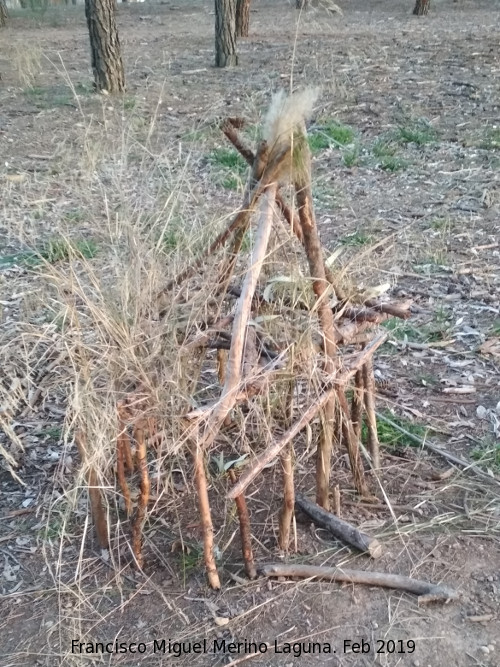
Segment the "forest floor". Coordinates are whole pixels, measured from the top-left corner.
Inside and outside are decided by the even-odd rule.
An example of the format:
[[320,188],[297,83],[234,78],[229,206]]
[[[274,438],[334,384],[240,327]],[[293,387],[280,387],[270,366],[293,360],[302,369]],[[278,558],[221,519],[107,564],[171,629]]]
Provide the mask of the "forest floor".
[[[213,68],[213,5],[199,0],[118,6],[118,18],[128,89],[119,99],[93,93],[86,23],[82,6],[49,8],[45,13],[16,11],[0,38],[0,381],[11,402],[0,406],[0,444],[18,463],[19,484],[4,465],[0,472],[0,661],[4,667],[31,665],[302,665],[412,667],[493,667],[500,664],[500,117],[500,16],[495,0],[450,0],[432,5],[429,17],[413,18],[411,2],[346,0],[342,16],[315,11],[299,17],[289,2],[252,1],[250,36],[239,43],[240,66],[226,71]],[[181,250],[188,223],[208,234],[240,204],[246,173],[217,128],[219,118],[240,115],[257,125],[274,89],[296,87],[321,85],[321,96],[310,127],[316,212],[323,244],[331,253],[342,247],[340,260],[359,289],[389,281],[392,297],[413,299],[414,315],[407,323],[388,323],[389,340],[376,355],[376,375],[382,380],[377,409],[412,433],[474,463],[484,474],[463,470],[418,446],[382,421],[379,425],[384,454],[378,506],[357,502],[342,455],[336,463],[343,486],[343,516],[382,541],[385,554],[373,564],[297,518],[297,554],[291,560],[386,571],[446,584],[461,596],[448,604],[420,606],[412,596],[387,589],[313,582],[243,581],[229,558],[222,566],[222,592],[209,591],[199,556],[200,535],[188,463],[163,516],[156,507],[146,528],[146,568],[140,575],[125,562],[117,572],[92,542],[83,513],[77,522],[64,511],[78,456],[61,431],[66,407],[52,348],[39,341],[57,337],[57,317],[32,254],[41,251],[47,263],[65,263],[62,238],[70,238],[87,252],[97,276],[110,269],[99,255],[124,217],[132,224],[165,217],[168,246]],[[273,469],[250,501],[259,561],[277,559],[275,539],[279,501]],[[145,654],[91,655],[72,650],[72,642],[115,642],[145,642]],[[153,653],[154,641],[208,642],[206,654]],[[229,543],[238,523],[225,506],[214,516],[217,544]],[[213,641],[263,642],[270,647],[260,654],[223,652]],[[298,486],[308,492],[312,460],[306,456],[298,469]],[[315,641],[336,653],[299,654],[301,644]],[[44,377],[49,377],[31,408],[27,403]],[[179,533],[191,549],[179,548]],[[351,645],[363,639],[366,652]]]

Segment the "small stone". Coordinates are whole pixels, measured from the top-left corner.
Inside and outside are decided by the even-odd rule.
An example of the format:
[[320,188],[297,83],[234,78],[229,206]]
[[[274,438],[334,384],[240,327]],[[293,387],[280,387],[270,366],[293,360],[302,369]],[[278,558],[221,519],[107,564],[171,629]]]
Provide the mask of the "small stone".
[[481,646],[480,649],[486,655],[490,653],[489,647],[487,646]]
[[488,648],[490,652],[494,652],[495,648],[496,647],[492,644],[490,644],[489,643]]

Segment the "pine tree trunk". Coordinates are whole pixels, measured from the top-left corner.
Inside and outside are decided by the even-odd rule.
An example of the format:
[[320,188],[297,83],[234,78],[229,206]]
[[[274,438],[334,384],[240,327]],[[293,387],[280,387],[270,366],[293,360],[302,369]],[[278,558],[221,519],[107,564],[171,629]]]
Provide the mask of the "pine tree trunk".
[[233,66],[238,64],[238,58],[236,54],[236,0],[215,0],[215,53],[216,51],[215,63],[217,67]]
[[119,39],[116,24],[115,11],[116,7],[115,0],[85,0],[85,10],[90,38],[92,67],[96,86],[99,90],[104,90],[110,93],[116,93],[125,91],[124,72]]
[[430,1],[431,0],[416,0],[416,3],[412,13],[415,15],[427,15],[429,9]]
[[8,14],[5,2],[5,0],[0,0],[0,27],[1,27],[5,26],[7,22]]
[[250,0],[237,0],[236,13],[236,33],[238,37],[248,37],[249,33],[249,24],[250,4]]

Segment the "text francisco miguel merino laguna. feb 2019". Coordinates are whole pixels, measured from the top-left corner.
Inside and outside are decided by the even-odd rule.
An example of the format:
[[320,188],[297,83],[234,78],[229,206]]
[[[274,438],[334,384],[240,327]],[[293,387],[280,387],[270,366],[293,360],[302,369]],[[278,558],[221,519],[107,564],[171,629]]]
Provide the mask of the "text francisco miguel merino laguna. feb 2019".
[[220,639],[193,641],[175,641],[168,639],[156,639],[151,642],[131,642],[116,640],[109,642],[82,642],[78,639],[72,640],[71,650],[72,654],[84,654],[88,655],[103,654],[166,654],[177,658],[190,654],[215,654],[244,655],[272,653],[279,654],[288,654],[298,657],[308,654],[352,653],[367,654],[371,652],[380,653],[412,654],[415,650],[415,640],[370,640],[362,638],[340,640],[335,645],[329,642],[307,641],[286,642],[275,640],[269,643],[246,640],[237,642]]

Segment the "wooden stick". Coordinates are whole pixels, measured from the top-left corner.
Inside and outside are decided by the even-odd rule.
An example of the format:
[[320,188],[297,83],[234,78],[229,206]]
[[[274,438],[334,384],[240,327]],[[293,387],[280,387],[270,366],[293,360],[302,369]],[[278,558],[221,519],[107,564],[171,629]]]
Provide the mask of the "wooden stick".
[[[255,155],[249,147],[245,145],[237,133],[233,124],[230,119],[226,119],[221,125],[221,130],[239,152],[249,165],[253,165],[255,161]],[[300,242],[304,241],[303,240],[302,230],[298,218],[286,203],[281,194],[277,191],[276,198],[276,203],[278,208],[288,224],[288,225]]]
[[213,551],[213,527],[210,508],[204,462],[203,448],[197,443],[195,443],[192,450],[194,465],[194,470],[199,507],[201,525],[203,534],[204,558],[209,585],[214,589],[220,589],[220,583]]
[[[318,318],[324,339],[325,367],[328,372],[332,372],[334,367],[333,362],[336,352],[335,334],[333,313],[328,302],[328,295],[331,289],[326,279],[324,259],[317,229],[312,199],[309,149],[306,144],[303,151],[304,157],[307,166],[301,176],[306,180],[295,183],[295,187],[300,220],[303,236],[303,244],[307,257],[313,282],[312,286],[316,297]],[[322,411],[322,423],[316,461],[316,497],[318,504],[327,509],[329,508],[329,491],[331,459],[333,444],[333,424],[335,416],[335,399],[332,395],[326,402]]]
[[147,465],[147,457],[146,442],[144,430],[144,425],[141,420],[134,428],[134,436],[137,446],[136,458],[137,464],[137,468],[140,474],[140,492],[136,512],[133,523],[132,530],[132,547],[138,566],[142,569],[144,563],[142,549],[142,534],[146,516],[150,493],[150,483]]
[[258,569],[265,577],[286,577],[311,578],[328,581],[384,587],[408,592],[417,595],[419,605],[431,602],[446,602],[459,598],[458,593],[446,587],[399,575],[376,572],[369,572],[328,567],[305,565],[291,565],[278,563],[264,565]]
[[274,208],[273,204],[277,188],[277,184],[271,184],[265,192],[261,202],[260,219],[255,241],[255,245],[250,258],[250,265],[244,280],[241,295],[238,302],[233,324],[233,331],[227,366],[227,375],[220,399],[208,420],[203,437],[204,448],[208,448],[214,440],[223,421],[235,403],[237,394],[240,384],[245,332],[250,317],[253,297],[261,270],[266,256],[269,239],[271,231]]
[[130,439],[127,432],[126,407],[124,403],[121,400],[118,404],[118,420],[119,436],[121,439],[121,445],[126,472],[130,474],[133,472],[134,468],[133,456],[132,455]]
[[333,536],[363,552],[369,553],[372,558],[376,559],[382,556],[383,551],[381,543],[377,540],[358,530],[356,527],[341,519],[313,503],[300,494],[296,494],[295,502],[296,506],[309,516],[315,523],[329,531]]
[[[235,498],[239,519],[241,544],[246,573],[249,579],[253,580],[257,576],[251,542],[251,534],[250,521],[248,509],[244,495],[242,494]],[[230,480],[234,484],[237,480],[234,470],[231,469],[228,471]]]
[[85,435],[78,429],[75,433],[75,441],[81,458],[87,481],[91,510],[97,537],[100,547],[105,549],[109,549],[109,535],[107,518],[102,505],[101,489],[99,485],[97,474],[94,466],[90,463],[88,453],[86,447],[86,442]]
[[272,184],[282,168],[283,161],[289,151],[289,146],[283,152],[279,154],[273,162],[265,172],[263,177],[250,193],[248,197],[248,202],[246,201],[226,229],[217,236],[208,249],[202,252],[196,260],[173,279],[169,281],[165,287],[157,294],[157,299],[194,274],[207,258],[215,252],[219,247],[223,246],[237,229],[244,225],[255,209],[258,201],[263,193],[270,184]]
[[333,510],[335,515],[340,518],[341,516],[341,497],[339,484],[336,484],[333,490]]
[[222,386],[225,382],[226,376],[227,354],[226,349],[217,349],[217,373],[219,382]]
[[373,469],[380,470],[380,449],[377,428],[377,423],[375,409],[375,386],[373,370],[373,363],[372,359],[368,359],[362,370],[364,389],[364,401],[366,413],[366,422],[368,434],[367,444],[371,456]]
[[351,420],[355,436],[359,439],[361,435],[362,422],[363,400],[364,389],[363,384],[363,377],[362,368],[356,372],[354,379],[354,387],[351,405]]
[[130,492],[125,475],[125,468],[124,461],[125,463],[124,444],[124,438],[128,439],[125,433],[122,430],[117,437],[117,451],[116,455],[117,473],[117,478],[124,499],[127,515],[128,517],[132,511],[132,504]]
[[349,458],[353,479],[356,489],[361,496],[368,496],[369,492],[366,483],[363,464],[361,458],[359,446],[359,440],[355,435],[349,413],[349,408],[344,391],[344,387],[338,387],[337,396],[342,414],[342,430],[343,438],[345,442]]
[[327,384],[324,391],[316,400],[302,415],[278,440],[274,439],[266,449],[258,455],[251,467],[242,475],[235,486],[228,493],[226,497],[232,499],[241,494],[262,470],[267,465],[271,462],[292,439],[313,419],[339,386],[343,386],[365,362],[369,355],[373,354],[386,339],[387,334],[381,334],[372,340],[357,356],[350,368],[345,369],[339,376],[331,378],[331,382]]
[[295,499],[294,480],[294,475],[292,457],[292,445],[289,443],[280,455],[283,473],[283,489],[284,493],[283,502],[279,518],[279,527],[278,544],[280,549],[287,554],[289,550],[291,525],[293,516]]

